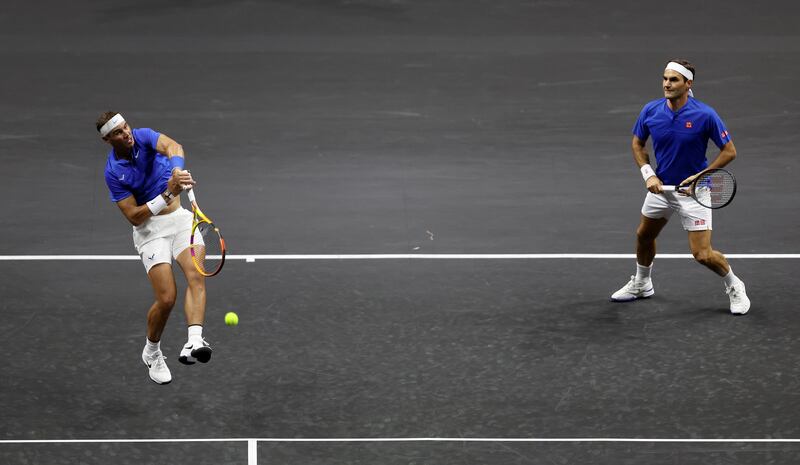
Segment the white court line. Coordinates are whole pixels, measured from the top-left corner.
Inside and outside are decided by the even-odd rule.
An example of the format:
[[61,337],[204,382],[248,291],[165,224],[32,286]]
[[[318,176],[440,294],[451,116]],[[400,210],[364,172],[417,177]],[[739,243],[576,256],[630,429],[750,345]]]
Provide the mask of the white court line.
[[571,442],[594,443],[800,443],[800,439],[796,438],[590,438],[495,438],[459,437],[454,438],[440,437],[391,437],[387,438],[205,438],[141,439],[53,439],[31,440],[0,440],[0,444],[34,444],[113,443],[185,443],[208,442],[247,442],[250,449],[256,442],[278,443],[340,443],[363,442],[503,442],[530,443],[562,443]]
[[248,447],[248,465],[258,465],[257,452],[257,441],[253,439],[247,439]]
[[198,439],[93,439],[39,440],[0,440],[0,444],[64,444],[87,443],[186,443],[209,442],[246,442],[248,450],[248,465],[258,465],[257,450],[258,442],[273,443],[354,443],[358,442],[369,443],[449,442],[454,443],[479,442],[508,443],[734,443],[738,444],[755,443],[800,443],[800,439],[788,438],[778,438],[774,439],[764,438],[462,438],[423,438],[220,438]]
[[[623,254],[562,253],[551,253],[549,254],[269,254],[227,255],[226,260],[243,260],[250,262],[257,260],[361,260],[424,259],[428,260],[437,259],[463,259],[472,260],[489,259],[493,260],[514,259],[633,259],[636,255],[631,253]],[[140,260],[140,256],[134,255],[0,255],[0,261],[62,261],[67,260],[88,261],[92,260],[107,261]],[[800,254],[742,254],[730,253],[725,256],[732,259],[800,259]],[[690,254],[665,254],[657,254],[658,259],[690,259],[694,257]]]

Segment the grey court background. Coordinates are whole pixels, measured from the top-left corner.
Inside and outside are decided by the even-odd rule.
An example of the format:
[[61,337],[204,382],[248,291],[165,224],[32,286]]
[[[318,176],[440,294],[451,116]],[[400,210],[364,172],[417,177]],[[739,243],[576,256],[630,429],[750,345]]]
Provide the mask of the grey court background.
[[[727,253],[798,253],[799,209],[794,192],[800,107],[796,92],[800,46],[795,2],[704,2],[700,4],[564,1],[363,1],[6,2],[0,8],[0,193],[3,215],[0,255],[133,255],[129,226],[108,197],[102,176],[107,147],[98,140],[93,121],[106,108],[122,112],[134,127],[153,127],[184,144],[204,210],[220,224],[233,254],[508,253],[630,253],[644,191],[629,150],[631,128],[642,104],[660,96],[660,74],[667,59],[684,56],[697,64],[696,95],[720,112],[740,154],[732,166],[741,186],[734,204],[715,215],[714,246]],[[732,259],[754,302],[749,316],[731,317],[720,280],[688,259],[656,260],[656,298],[624,306],[606,301],[633,271],[632,259],[549,260],[232,261],[210,282],[206,335],[216,350],[210,365],[185,367],[175,362],[185,334],[180,301],[162,340],[175,381],[166,387],[151,384],[139,359],[151,290],[137,261],[0,261],[0,333],[5,361],[0,384],[0,439],[467,437],[509,438],[798,438],[797,260]],[[800,446],[790,443],[676,444],[649,443],[452,443],[260,443],[258,463],[564,463],[798,463]],[[247,450],[240,443],[0,444],[1,463],[247,463]],[[687,253],[685,232],[673,221],[658,241],[661,253]],[[237,310],[243,324],[225,328],[221,315]]]

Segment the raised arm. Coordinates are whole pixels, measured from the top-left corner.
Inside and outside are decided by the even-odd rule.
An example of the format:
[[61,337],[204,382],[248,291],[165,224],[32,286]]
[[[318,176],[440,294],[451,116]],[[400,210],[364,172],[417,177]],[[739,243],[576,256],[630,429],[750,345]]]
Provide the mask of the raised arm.
[[[160,134],[157,141],[156,148],[157,152],[166,155],[170,160],[174,171],[175,168],[183,169],[185,160],[185,156],[183,148],[180,144],[171,138],[163,134]],[[172,159],[175,157],[179,157],[181,159]]]
[[[164,134],[160,134],[156,146],[156,150],[160,153],[165,155],[169,158],[172,168],[172,173],[175,177],[176,172],[184,178],[188,175],[188,171],[185,171],[185,154],[182,145]],[[182,183],[182,188],[185,190],[190,188],[197,183],[192,180]]]

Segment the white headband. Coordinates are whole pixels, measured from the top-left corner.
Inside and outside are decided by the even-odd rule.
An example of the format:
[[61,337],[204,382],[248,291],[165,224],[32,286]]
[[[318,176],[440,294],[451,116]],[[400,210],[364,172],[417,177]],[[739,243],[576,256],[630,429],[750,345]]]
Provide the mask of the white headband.
[[104,124],[99,130],[101,137],[106,137],[114,128],[120,124],[125,122],[124,118],[119,114],[117,114]]
[[682,75],[688,80],[693,80],[693,73],[688,69],[684,66],[678,63],[674,62],[669,62],[665,69],[670,69],[676,71]]

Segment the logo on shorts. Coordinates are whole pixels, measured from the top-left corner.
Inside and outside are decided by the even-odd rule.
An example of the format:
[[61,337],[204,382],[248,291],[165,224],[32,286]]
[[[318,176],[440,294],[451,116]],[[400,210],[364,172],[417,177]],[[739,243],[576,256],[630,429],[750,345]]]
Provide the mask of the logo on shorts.
[[124,173],[119,179],[120,181],[124,181],[125,175]]
[[704,226],[706,223],[707,222],[703,219],[697,219],[699,220],[694,220],[694,225],[697,226]]
[[150,256],[149,255],[148,260],[153,260],[155,256],[155,252]]
[[691,121],[687,121],[685,124],[685,127],[688,128],[692,128],[693,124]]

